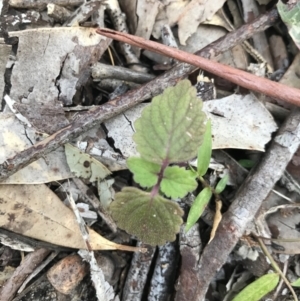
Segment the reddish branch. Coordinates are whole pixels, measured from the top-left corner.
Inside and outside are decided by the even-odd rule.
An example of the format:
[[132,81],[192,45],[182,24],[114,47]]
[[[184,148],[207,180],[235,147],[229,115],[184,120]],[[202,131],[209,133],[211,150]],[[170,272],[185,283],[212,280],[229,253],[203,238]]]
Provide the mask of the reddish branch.
[[143,38],[121,32],[108,29],[102,29],[98,28],[96,32],[107,37],[138,47],[164,55],[171,57],[178,60],[198,67],[220,77],[228,80],[238,85],[251,90],[262,93],[271,97],[282,100],[295,105],[300,106],[300,90],[260,77],[254,75],[241,70],[206,59],[190,53],[155,42],[143,39]]

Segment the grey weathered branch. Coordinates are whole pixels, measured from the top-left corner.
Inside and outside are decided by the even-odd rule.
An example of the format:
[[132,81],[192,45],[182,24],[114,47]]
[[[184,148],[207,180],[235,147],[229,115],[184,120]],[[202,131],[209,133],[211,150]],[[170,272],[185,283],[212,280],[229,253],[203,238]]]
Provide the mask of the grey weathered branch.
[[97,62],[99,63],[94,64],[92,68],[92,76],[94,81],[98,81],[102,79],[106,79],[108,78],[134,82],[137,83],[145,83],[155,78],[155,76],[153,75],[144,73],[126,68],[118,66],[114,66],[101,63]]
[[190,296],[190,300],[200,301],[204,300],[207,289],[215,274],[222,266],[225,263],[228,256],[238,241],[245,231],[248,224],[254,217],[261,205],[263,201],[268,195],[276,183],[282,176],[287,165],[298,148],[300,144],[300,109],[296,109],[290,115],[280,129],[273,142],[258,166],[251,171],[243,184],[238,191],[232,204],[227,212],[225,213],[217,231],[215,237],[211,243],[205,247],[199,263],[198,284],[195,289],[194,294]]
[[[80,118],[69,125],[40,142],[20,152],[13,157],[7,159],[4,163],[0,165],[0,181],[8,177],[12,174],[31,163],[70,141],[81,134],[108,119],[119,114],[124,111],[147,99],[151,98],[161,93],[167,87],[176,84],[180,79],[184,78],[190,73],[198,69],[188,64],[180,63],[170,70],[146,84],[136,89],[116,98],[101,106],[91,110],[85,114]],[[227,50],[246,39],[250,38],[254,32],[262,31],[271,26],[275,22],[278,17],[278,11],[274,10],[262,16],[251,24],[246,24],[239,29],[230,33],[224,37],[201,50],[196,54],[209,58],[215,57],[222,52]]]

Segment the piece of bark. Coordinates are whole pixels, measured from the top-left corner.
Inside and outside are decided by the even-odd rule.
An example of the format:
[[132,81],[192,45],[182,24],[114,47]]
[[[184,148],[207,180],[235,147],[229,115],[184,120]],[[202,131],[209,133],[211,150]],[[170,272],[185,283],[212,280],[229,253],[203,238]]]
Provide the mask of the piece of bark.
[[[133,255],[130,268],[128,272],[126,280],[123,291],[122,301],[141,301],[148,277],[148,274],[156,248],[154,247],[148,247],[148,251],[146,253],[136,252]],[[137,242],[137,247],[141,247],[145,246],[141,242]]]
[[[125,16],[122,12],[120,8],[119,4],[117,0],[111,0],[107,2],[107,11],[110,17],[115,29],[122,32],[128,32],[127,24],[126,23]],[[127,64],[130,64],[132,69],[138,71],[146,73],[147,72],[147,68],[143,67],[140,61],[134,52],[131,45],[124,43],[120,43],[119,45],[120,49],[126,60]]]
[[5,86],[4,75],[6,67],[7,62],[11,53],[11,49],[12,47],[11,45],[7,45],[5,44],[3,39],[0,39],[0,72],[1,76],[0,83],[0,94],[2,97],[4,90]]
[[42,248],[28,254],[19,266],[14,272],[11,278],[4,284],[0,290],[0,300],[11,301],[19,288],[28,275],[30,275],[37,265],[39,265],[50,252],[50,250],[44,249]]
[[[268,63],[272,68],[274,67],[269,45],[266,37],[266,33],[265,32],[262,32],[254,34],[252,38],[254,47],[260,54]],[[257,2],[253,0],[241,0],[242,4],[244,17],[244,21],[247,23],[253,21],[259,14],[259,8]]]
[[272,35],[269,40],[270,46],[270,50],[271,50],[274,62],[275,70],[284,70],[287,68],[289,59],[288,58],[288,53],[284,42],[282,37],[278,35]]
[[153,75],[142,73],[137,71],[122,67],[109,65],[97,62],[93,65],[92,70],[92,76],[94,81],[98,81],[102,79],[108,79],[106,78],[120,80],[129,81],[142,84],[150,81],[156,77]]
[[248,224],[251,222],[263,201],[268,195],[275,184],[283,174],[288,163],[296,151],[300,144],[300,109],[294,110],[280,129],[270,147],[267,151],[261,162],[257,167],[252,169],[245,181],[238,191],[228,211],[224,214],[213,241],[204,248],[198,267],[199,267],[198,282],[196,287],[194,287],[194,294],[191,300],[198,301],[204,300],[207,289],[215,274],[222,266],[225,263],[228,256],[246,229]]
[[[11,76],[11,84],[10,97],[16,101],[47,104],[51,104],[58,99],[63,103],[67,105],[72,104],[72,100],[75,95],[80,94],[80,88],[86,82],[89,77],[89,73],[90,65],[96,62],[106,50],[111,41],[97,36],[93,28],[72,27],[64,28],[46,28],[13,32],[9,33],[10,37],[19,37],[17,57]],[[31,48],[32,44],[36,46]]]
[[188,301],[193,300],[195,290],[198,284],[199,278],[198,276],[200,272],[198,264],[201,250],[202,248],[202,243],[200,237],[199,229],[199,225],[195,224],[187,233],[185,233],[184,224],[181,228],[180,235],[180,244],[181,262],[180,273],[179,277],[177,281],[176,289],[177,293],[176,294],[175,301]]
[[45,105],[29,103],[30,104],[16,103],[12,106],[20,113],[27,118],[34,127],[36,129],[42,133],[52,134],[56,132],[63,127],[68,126],[69,122],[65,116],[62,106],[57,102],[55,102],[50,105],[46,104]]
[[50,283],[54,286],[56,290],[63,294],[68,295],[72,293],[86,275],[88,271],[88,264],[84,262],[79,255],[69,255],[61,260],[52,267],[47,273],[47,277]]
[[49,1],[43,0],[35,1],[37,0],[9,0],[9,4],[11,7],[22,8],[26,8],[42,10],[46,8],[47,6],[47,4],[51,3],[56,4],[62,6],[77,6],[81,5],[84,1],[85,0],[53,0]]
[[48,16],[52,18],[56,21],[62,23],[64,22],[71,16],[72,12],[66,8],[52,3],[49,3],[47,6],[47,12]]
[[24,24],[27,28],[28,24],[38,24],[43,23],[45,22],[41,20],[41,16],[39,12],[32,10],[30,11],[22,12],[22,13],[15,11],[14,12],[9,14],[5,14],[1,19],[1,25],[6,27],[8,31],[19,30],[20,30],[20,25],[24,26]]
[[[174,85],[181,79],[186,77],[190,73],[194,72],[198,68],[189,64],[182,63],[177,65],[169,71],[137,89],[129,92],[97,108],[93,109],[80,118],[68,126],[39,143],[19,153],[12,158],[8,158],[4,163],[0,165],[0,181],[6,178],[15,172],[47,154],[93,127],[110,118],[117,115],[126,110],[145,100],[160,94],[166,87]],[[230,33],[218,41],[217,41],[197,52],[198,55],[209,58],[213,58],[222,52],[227,50],[237,43],[249,38],[255,32],[264,30],[274,24],[278,17],[278,13],[275,8],[267,14],[262,16],[252,23],[243,26],[239,29]]]
[[177,263],[179,259],[179,254],[177,246],[178,243],[176,242],[169,242],[162,246],[158,247],[158,255],[155,263],[154,272],[151,281],[149,291],[148,301],[159,301],[170,300],[174,290],[173,285],[175,278],[177,267]]
[[64,26],[77,26],[82,23],[86,21],[94,12],[98,10],[101,5],[101,1],[91,1],[89,2],[85,2],[75,11],[70,15],[69,20],[68,18],[64,24]]

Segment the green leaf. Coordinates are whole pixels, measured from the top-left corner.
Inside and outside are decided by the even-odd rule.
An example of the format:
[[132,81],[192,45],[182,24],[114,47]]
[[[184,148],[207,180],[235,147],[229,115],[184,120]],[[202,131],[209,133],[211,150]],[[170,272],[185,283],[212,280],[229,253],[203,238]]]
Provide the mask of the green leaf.
[[150,193],[144,192],[136,188],[130,187],[125,187],[122,191],[116,194],[114,202],[110,205],[110,209],[113,219],[117,222],[118,227],[137,237],[142,241],[151,245],[162,245],[166,243],[166,241],[174,241],[182,223],[182,218],[183,212],[177,203],[166,199],[158,195],[152,197]]
[[220,194],[225,188],[227,184],[229,178],[228,175],[225,175],[218,183],[215,189],[215,192],[218,194]]
[[141,158],[136,157],[132,157],[127,160],[127,165],[130,171],[134,174],[134,178],[135,182],[139,183],[142,187],[151,187],[155,185],[157,183],[158,179],[158,174],[161,168],[160,165],[150,162],[147,161]]
[[212,190],[208,187],[206,187],[200,192],[194,201],[189,212],[186,224],[185,230],[186,232],[195,224],[202,214],[210,199],[212,195]]
[[163,193],[167,196],[171,198],[181,198],[185,196],[189,192],[191,192],[196,189],[197,185],[198,185],[196,179],[197,174],[190,170],[186,170],[185,168],[181,168],[177,166],[172,166],[166,168],[164,172],[163,177],[160,188]]
[[264,275],[256,280],[252,283],[243,289],[232,301],[258,301],[273,290],[277,285],[279,281],[279,275],[274,273]]
[[289,29],[289,33],[292,38],[299,49],[300,49],[300,5],[299,0],[296,5],[292,6],[288,4],[284,5],[282,1],[279,1],[277,5],[279,14],[281,18]]
[[254,166],[255,162],[252,160],[246,159],[242,159],[238,161],[238,162],[241,166],[245,168],[250,169]]
[[160,164],[167,164],[187,161],[196,156],[197,150],[203,139],[205,115],[202,111],[202,101],[196,98],[196,89],[192,86],[188,80],[182,80],[174,87],[169,87],[160,95],[154,97],[151,104],[143,110],[141,116],[134,124],[136,132],[133,137],[137,145],[137,149],[141,156],[148,161]]
[[300,278],[299,277],[298,279],[290,284],[295,287],[300,287]]
[[206,128],[203,139],[203,142],[199,148],[198,152],[197,163],[197,169],[199,176],[201,176],[205,175],[209,166],[210,161],[212,152],[212,144],[211,125],[211,120],[207,120]]
[[70,144],[65,144],[65,151],[67,162],[71,171],[78,177],[88,178],[90,182],[94,182],[103,179],[111,173],[106,166],[105,166],[100,162],[94,158],[90,155],[81,151],[76,147]]
[[294,6],[290,9],[290,5],[289,4],[285,4],[281,1],[279,1],[277,5],[278,11],[282,20],[289,25],[300,25],[300,4],[298,1],[298,4]]

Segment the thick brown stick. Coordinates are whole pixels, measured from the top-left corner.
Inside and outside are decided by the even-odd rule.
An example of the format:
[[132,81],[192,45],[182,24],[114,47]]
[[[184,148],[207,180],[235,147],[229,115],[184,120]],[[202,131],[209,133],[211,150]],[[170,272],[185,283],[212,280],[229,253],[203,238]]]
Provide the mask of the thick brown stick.
[[[6,178],[32,162],[42,157],[86,131],[106,120],[126,110],[143,101],[161,93],[167,86],[175,85],[178,81],[197,69],[197,67],[184,63],[180,63],[167,72],[148,83],[113,100],[97,108],[91,110],[85,115],[68,126],[55,133],[41,142],[25,150],[20,152],[13,157],[8,159],[4,163],[0,165],[0,181]],[[269,27],[274,24],[278,16],[276,9],[261,16],[251,23],[243,26],[237,30],[230,33],[212,44],[197,52],[198,56],[213,57],[229,49],[235,45],[251,37],[254,33],[266,30]]]
[[168,56],[183,62],[191,64],[218,76],[228,80],[238,85],[251,90],[262,93],[271,97],[282,100],[295,105],[300,106],[300,90],[260,77],[254,75],[241,70],[206,59],[193,54],[188,53],[159,43],[143,39],[143,38],[112,30],[99,28],[96,32],[107,37],[155,52],[164,55]]

